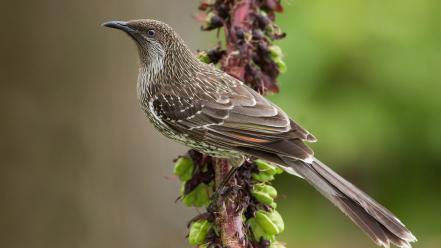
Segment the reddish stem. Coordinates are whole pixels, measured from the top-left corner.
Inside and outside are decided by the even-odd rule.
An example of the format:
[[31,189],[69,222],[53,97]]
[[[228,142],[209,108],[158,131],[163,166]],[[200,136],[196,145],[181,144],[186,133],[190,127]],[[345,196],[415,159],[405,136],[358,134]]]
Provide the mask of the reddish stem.
[[[230,14],[230,20],[225,25],[225,30],[227,54],[221,62],[222,67],[225,72],[243,81],[245,73],[245,66],[249,61],[242,59],[251,56],[239,56],[236,45],[237,38],[235,34],[237,29],[245,30],[249,30],[250,28],[248,20],[251,6],[254,0],[236,0]],[[219,211],[216,217],[216,224],[220,230],[220,234],[223,246],[231,248],[240,248],[245,247],[246,241],[244,231],[244,226],[242,217],[243,209],[238,207],[237,203],[241,201],[236,194],[229,194],[219,205]],[[220,185],[229,172],[230,168],[228,164],[228,160],[222,159],[216,159],[215,172],[215,176],[216,188]],[[233,177],[231,181],[226,185],[229,187],[237,183]],[[250,53],[249,49],[246,51],[241,51],[241,53]]]
[[[216,224],[219,228],[220,232],[220,235],[223,247],[234,248],[241,248],[245,247],[245,236],[243,228],[242,218],[243,210],[238,210],[237,202],[240,202],[240,199],[235,199],[239,196],[236,194],[227,194],[218,205],[218,212],[216,213],[215,220]],[[215,184],[217,189],[220,186],[227,175],[230,169],[227,159],[215,159]],[[227,186],[233,185],[236,183],[233,177]]]

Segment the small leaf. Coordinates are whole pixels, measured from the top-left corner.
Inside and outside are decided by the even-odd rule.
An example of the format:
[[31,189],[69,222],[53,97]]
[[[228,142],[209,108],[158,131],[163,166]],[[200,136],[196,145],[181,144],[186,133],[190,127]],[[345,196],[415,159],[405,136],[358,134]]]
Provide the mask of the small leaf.
[[209,221],[205,220],[199,220],[197,221],[196,221],[191,224],[188,239],[190,244],[194,246],[197,245],[201,245],[205,243],[206,236],[210,229],[211,229],[212,225]]
[[180,157],[175,164],[174,171],[174,175],[178,176],[179,177],[181,181],[185,181],[190,180],[193,174],[194,166],[192,159],[188,157]]

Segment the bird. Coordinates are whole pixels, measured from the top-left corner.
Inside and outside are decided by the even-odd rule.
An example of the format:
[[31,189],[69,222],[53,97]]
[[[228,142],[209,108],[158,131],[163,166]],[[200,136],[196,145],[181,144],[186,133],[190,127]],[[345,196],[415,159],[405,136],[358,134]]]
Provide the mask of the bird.
[[311,148],[306,143],[317,141],[313,135],[287,115],[282,109],[242,82],[212,65],[201,62],[185,43],[178,33],[167,24],[153,19],[140,19],[127,21],[111,21],[101,24],[106,27],[122,30],[134,40],[137,47],[140,61],[137,83],[137,94],[141,108],[154,127],[167,137],[205,154],[218,158],[228,159],[233,166],[239,166],[245,157],[259,158],[276,164],[288,173],[304,179],[345,214],[379,246],[388,247],[392,244],[398,247],[410,248],[412,242],[417,242],[416,238],[395,215],[361,190],[345,179],[315,157]]

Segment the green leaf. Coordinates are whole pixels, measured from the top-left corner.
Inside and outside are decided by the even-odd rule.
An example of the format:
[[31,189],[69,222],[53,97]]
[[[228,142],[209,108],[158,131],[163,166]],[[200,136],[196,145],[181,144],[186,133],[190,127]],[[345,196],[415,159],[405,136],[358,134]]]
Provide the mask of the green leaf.
[[174,169],[174,175],[178,176],[179,177],[181,181],[185,181],[190,180],[193,174],[194,166],[192,159],[188,157],[181,157],[176,161]]
[[212,227],[212,225],[209,221],[205,220],[200,220],[196,221],[191,224],[188,239],[190,244],[194,246],[197,245],[201,245],[205,243],[205,240],[207,235],[209,231]]

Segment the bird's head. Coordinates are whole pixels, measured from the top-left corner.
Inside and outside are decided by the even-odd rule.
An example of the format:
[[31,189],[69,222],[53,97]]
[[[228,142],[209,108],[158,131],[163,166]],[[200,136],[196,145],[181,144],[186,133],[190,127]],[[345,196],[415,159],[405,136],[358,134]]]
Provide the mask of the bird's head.
[[162,62],[167,53],[173,50],[187,50],[187,49],[180,37],[171,27],[164,23],[156,20],[148,19],[139,19],[141,20],[121,21],[110,21],[102,24],[104,26],[121,30],[127,33],[137,44],[141,61],[149,64]]

